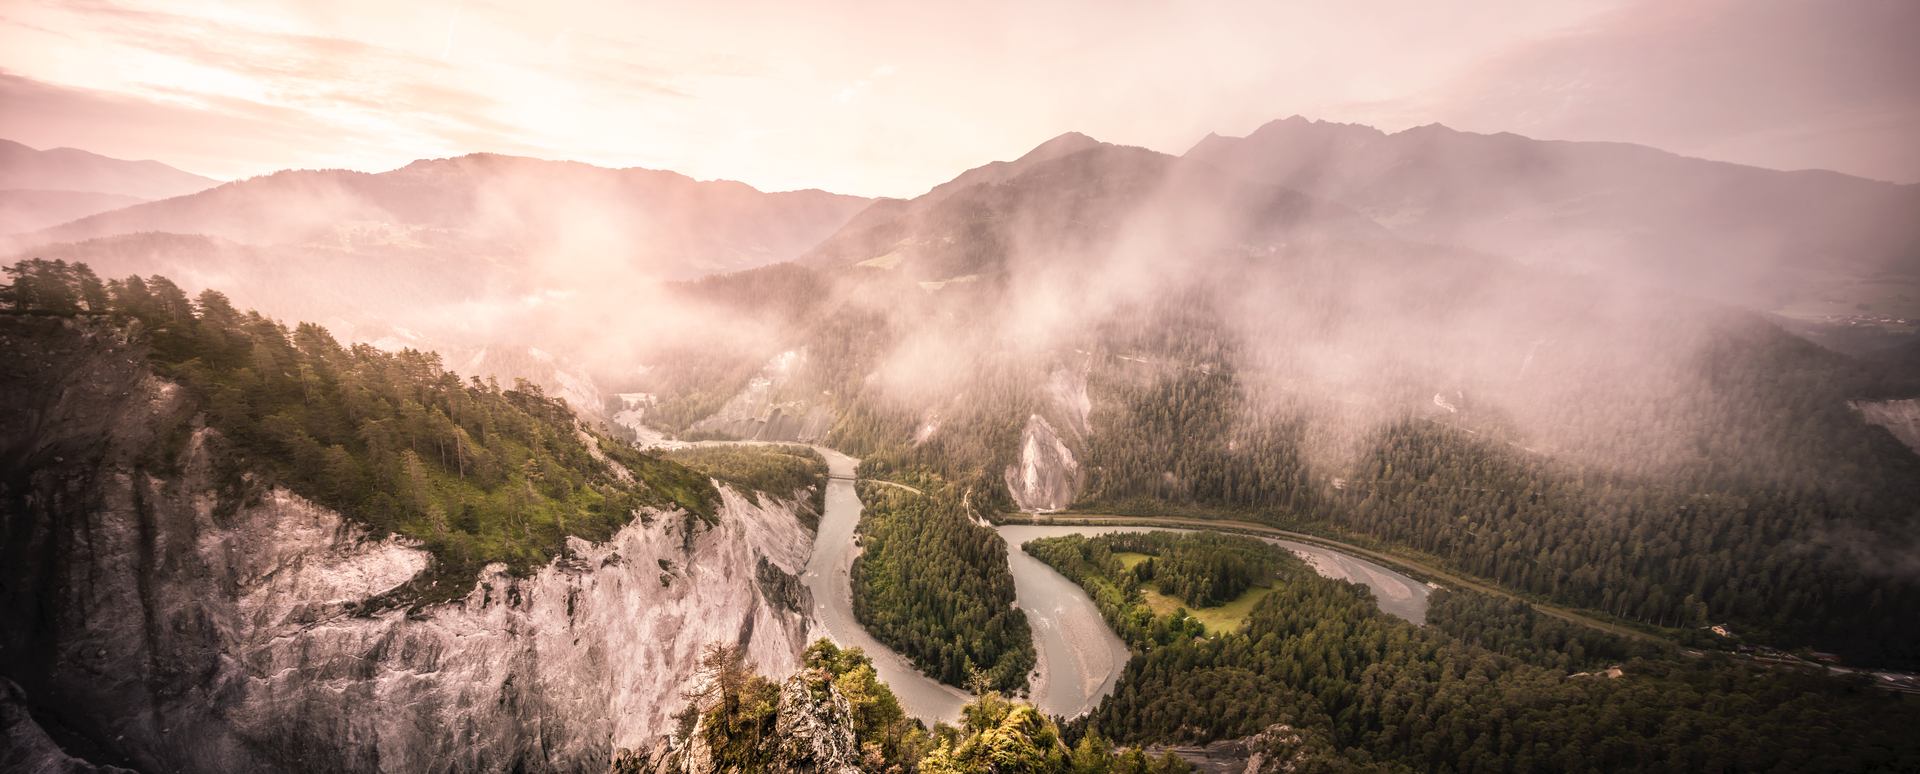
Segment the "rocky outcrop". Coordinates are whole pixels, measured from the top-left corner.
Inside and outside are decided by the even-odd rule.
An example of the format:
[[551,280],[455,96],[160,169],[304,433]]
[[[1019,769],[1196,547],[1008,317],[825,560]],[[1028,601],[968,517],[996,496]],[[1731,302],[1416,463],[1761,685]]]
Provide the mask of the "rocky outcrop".
[[[1282,774],[1305,770],[1339,770],[1370,771],[1375,769],[1365,763],[1350,760],[1321,730],[1294,727],[1286,724],[1273,724],[1252,737],[1208,744],[1203,760],[1225,763],[1224,770],[1244,774]],[[1199,766],[1204,770],[1215,770],[1208,766]],[[1233,766],[1243,760],[1244,764]]]
[[794,613],[802,613],[812,608],[812,593],[801,582],[797,574],[787,572],[760,555],[757,560],[755,577],[763,598],[778,609]]
[[649,448],[661,445],[668,440],[666,435],[655,429],[646,425],[644,419],[648,411],[658,405],[657,395],[645,393],[622,393],[617,395],[621,402],[621,409],[610,416],[610,427],[626,436],[629,441],[641,448]]
[[379,607],[381,594],[413,579],[432,560],[425,551],[397,539],[376,540],[338,514],[279,489],[235,476],[219,435],[196,425],[173,385],[150,375],[139,346],[87,322],[0,317],[0,359],[11,369],[0,387],[0,673],[21,685],[41,727],[61,728],[117,761],[145,771],[252,772],[301,771],[604,771],[615,748],[637,748],[671,729],[703,647],[713,641],[746,643],[750,660],[771,672],[797,669],[811,619],[779,579],[799,573],[811,551],[811,536],[793,516],[799,506],[762,496],[758,505],[723,487],[719,522],[710,529],[672,513],[634,521],[602,545],[573,539],[562,557],[524,578],[491,565],[466,597],[426,608]]
[[1047,420],[1037,414],[1031,416],[1025,428],[1018,462],[1008,467],[1005,473],[1005,480],[1013,498],[1022,511],[1033,513],[1051,512],[1066,508],[1078,494],[1082,483],[1083,473],[1071,450],[1061,439]]
[[776,731],[771,741],[779,747],[769,774],[856,774],[859,755],[854,733],[850,703],[832,683],[830,676],[817,669],[792,676],[782,687]]
[[[773,733],[762,740],[752,758],[767,762],[762,770],[768,774],[857,774],[860,755],[854,733],[851,706],[824,670],[808,669],[792,675],[782,684]],[[622,750],[615,754],[613,769],[617,774],[719,774],[722,768],[707,743],[703,719],[684,739],[663,736],[650,748],[641,752]]]
[[1885,401],[1859,401],[1849,404],[1855,409],[1861,412],[1864,419],[1868,422],[1885,428],[1911,449],[1920,453],[1920,400],[1909,399]]

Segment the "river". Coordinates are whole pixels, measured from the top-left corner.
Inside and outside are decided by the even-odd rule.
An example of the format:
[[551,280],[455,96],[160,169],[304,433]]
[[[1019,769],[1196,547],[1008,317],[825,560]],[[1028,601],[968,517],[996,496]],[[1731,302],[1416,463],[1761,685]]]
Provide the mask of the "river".
[[802,579],[814,598],[816,636],[823,634],[842,647],[861,647],[872,660],[878,677],[890,686],[908,715],[927,721],[958,721],[961,707],[971,698],[966,692],[923,676],[905,658],[875,640],[855,619],[851,605],[850,567],[859,549],[852,543],[862,507],[851,479],[858,460],[823,447],[815,447],[828,461],[832,477],[827,486],[825,511],[820,523],[814,550]]
[[[1130,654],[1122,641],[1108,628],[1084,590],[1018,548],[1022,543],[1036,538],[1070,534],[1093,535],[1125,531],[1190,531],[1149,526],[1007,525],[997,529],[1009,548],[1009,567],[1015,579],[1017,602],[1033,626],[1039,665],[1032,678],[1034,704],[1049,715],[1073,717],[1091,709],[1110,694]],[[908,660],[875,640],[853,617],[849,569],[859,549],[852,543],[862,507],[851,479],[858,460],[816,445],[829,462],[831,476],[814,550],[801,580],[815,599],[815,636],[826,636],[843,647],[860,647],[872,658],[878,677],[891,687],[907,714],[924,720],[956,722],[969,694],[921,675]],[[1384,611],[1418,623],[1424,621],[1428,586],[1373,563],[1318,546],[1262,537],[1301,556],[1321,574],[1362,583],[1372,588]]]
[[[1084,590],[1019,548],[1029,540],[1070,534],[1097,535],[1118,532],[1164,531],[1189,532],[1193,530],[1143,526],[1007,525],[997,530],[1009,546],[1009,565],[1015,580],[1018,603],[1035,629],[1039,666],[1033,681],[1033,703],[1048,714],[1071,718],[1092,709],[1111,692],[1130,654],[1123,641],[1111,631]],[[1256,535],[1261,540],[1293,551],[1323,576],[1369,585],[1384,612],[1423,624],[1430,587],[1377,564],[1315,545]]]

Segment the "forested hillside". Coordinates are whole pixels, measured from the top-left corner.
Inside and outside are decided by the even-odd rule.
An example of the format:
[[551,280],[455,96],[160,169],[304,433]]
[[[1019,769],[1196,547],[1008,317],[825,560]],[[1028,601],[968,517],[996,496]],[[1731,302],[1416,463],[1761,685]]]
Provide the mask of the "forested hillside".
[[762,446],[764,445],[695,447],[673,450],[666,457],[693,470],[733,485],[757,504],[761,493],[804,501],[812,512],[802,514],[803,520],[810,520],[809,528],[817,528],[818,520],[823,514],[828,465],[824,457],[812,448],[794,445]]
[[[1328,772],[1373,765],[1436,772],[1744,770],[1899,770],[1920,764],[1920,745],[1902,730],[1920,721],[1914,705],[1858,682],[1729,662],[1724,657],[1695,659],[1584,630],[1575,638],[1523,610],[1463,595],[1438,599],[1436,626],[1420,627],[1380,612],[1364,586],[1323,578],[1285,551],[1249,539],[1196,535],[1153,539],[1165,551],[1216,552],[1233,543],[1267,552],[1279,569],[1276,589],[1258,602],[1241,630],[1183,637],[1183,621],[1154,616],[1140,597],[1141,580],[1106,560],[1115,550],[1141,548],[1141,536],[1109,535],[1092,538],[1072,536],[1029,542],[1025,549],[1086,587],[1134,653],[1112,697],[1066,731],[1069,738],[1096,731],[1118,740],[1195,741],[1249,736],[1279,722],[1301,730],[1292,753],[1305,752]],[[1625,659],[1621,674],[1568,674],[1573,667],[1600,672],[1615,657]],[[1500,610],[1496,617],[1481,619],[1474,610]]]
[[103,318],[147,343],[154,372],[179,383],[194,397],[194,410],[169,418],[171,443],[186,443],[200,415],[232,453],[221,460],[229,480],[226,509],[250,494],[242,475],[257,475],[366,524],[376,536],[396,532],[421,542],[437,559],[430,573],[402,593],[426,602],[463,596],[485,563],[504,562],[514,573],[526,573],[562,553],[568,535],[603,541],[646,509],[682,510],[689,528],[716,517],[717,493],[704,475],[652,454],[640,452],[580,424],[569,406],[525,382],[509,389],[446,372],[437,355],[409,350],[389,354],[366,345],[342,347],[320,326],[304,322],[292,329],[256,313],[237,311],[219,291],[207,290],[191,301],[175,283],[159,275],[102,281],[84,264],[30,260],[5,269],[12,283],[0,290],[0,303],[14,313]]
[[[1675,629],[1729,621],[1758,641],[1820,647],[1866,663],[1914,663],[1915,617],[1881,613],[1920,607],[1915,581],[1899,572],[1920,506],[1920,458],[1848,407],[1848,400],[1920,394],[1911,372],[1826,352],[1751,315],[1667,296],[1644,297],[1475,254],[1379,239],[1222,251],[1189,263],[1195,271],[1152,291],[1059,318],[1040,348],[1019,337],[1024,298],[1017,273],[926,291],[882,268],[770,269],[706,281],[713,303],[751,310],[748,298],[766,298],[792,334],[778,346],[809,353],[802,375],[788,385],[840,412],[827,443],[868,459],[870,468],[936,470],[984,510],[1011,510],[1003,471],[1023,461],[1027,417],[1040,416],[1058,429],[1084,472],[1077,510],[1090,513],[1217,515],[1366,537],[1556,603]],[[740,357],[724,377],[704,356],[663,360],[653,384],[717,405],[747,382],[758,362]],[[1063,393],[1084,388],[1084,415]]]
[[1124,573],[1095,556],[1106,576],[1117,577],[1130,573],[1139,584],[1156,587],[1160,593],[1176,597],[1197,608],[1210,607],[1231,601],[1252,587],[1267,585],[1280,570],[1271,553],[1255,540],[1209,533],[1188,537],[1162,532],[1117,534],[1102,543],[1103,551],[1142,554],[1149,557]]
[[[1114,324],[1103,337],[1130,357],[1090,357],[1088,382],[1093,404],[1088,483],[1078,508],[1091,512],[1225,514],[1292,527],[1338,529],[1408,547],[1461,571],[1570,605],[1675,628],[1733,619],[1760,638],[1821,647],[1872,663],[1909,663],[1919,656],[1914,618],[1878,612],[1920,606],[1920,589],[1900,570],[1920,503],[1920,458],[1847,406],[1851,397],[1912,391],[1904,372],[1827,352],[1746,314],[1649,308],[1636,324],[1607,323],[1602,311],[1570,302],[1551,317],[1515,315],[1535,339],[1509,349],[1511,371],[1489,380],[1409,358],[1362,371],[1368,376],[1334,384],[1302,372],[1301,352],[1254,338],[1205,309],[1221,309],[1217,293],[1202,304],[1170,299]],[[1536,281],[1534,290],[1570,300],[1550,277]]]

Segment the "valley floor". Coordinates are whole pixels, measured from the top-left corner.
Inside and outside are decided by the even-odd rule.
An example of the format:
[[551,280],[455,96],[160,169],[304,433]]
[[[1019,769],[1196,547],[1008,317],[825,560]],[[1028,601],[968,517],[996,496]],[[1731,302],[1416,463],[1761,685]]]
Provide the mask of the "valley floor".
[[[1229,520],[1218,521],[1172,517],[1135,517],[1100,515],[1054,515],[1047,517],[1052,524],[1120,525],[1131,524],[1177,526],[1197,526],[1279,536],[1308,543],[1321,545],[1388,563],[1441,583],[1513,599],[1522,599],[1497,586],[1469,580],[1455,574],[1436,569],[1426,564],[1319,536],[1279,529],[1249,522]],[[1648,636],[1561,608],[1530,600],[1524,600],[1544,614],[1625,637],[1645,640]]]

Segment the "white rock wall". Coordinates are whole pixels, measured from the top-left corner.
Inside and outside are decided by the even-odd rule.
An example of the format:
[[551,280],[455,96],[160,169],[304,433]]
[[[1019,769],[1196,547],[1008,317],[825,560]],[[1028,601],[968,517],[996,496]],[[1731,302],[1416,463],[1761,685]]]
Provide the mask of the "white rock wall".
[[1082,482],[1082,471],[1070,448],[1064,443],[1048,421],[1037,414],[1031,416],[1024,430],[1019,461],[1006,469],[1005,480],[1015,502],[1024,512],[1041,513],[1062,510],[1077,496]]
[[[6,329],[0,348],[19,372],[0,386],[0,611],[0,675],[19,683],[25,705],[94,744],[105,760],[152,772],[384,771],[604,771],[615,747],[639,748],[669,729],[705,644],[746,640],[759,670],[776,675],[795,671],[811,623],[804,602],[770,590],[756,574],[761,558],[783,573],[797,574],[810,557],[812,536],[794,517],[795,505],[762,496],[760,506],[723,487],[719,524],[686,541],[684,517],[672,513],[633,523],[600,546],[574,540],[569,555],[522,579],[491,568],[466,598],[429,608],[370,610],[370,599],[413,578],[430,561],[427,553],[398,539],[374,540],[340,515],[278,489],[253,486],[260,496],[234,511],[216,508],[218,437],[200,428],[176,448],[161,434],[181,408],[177,387],[150,376],[141,351],[79,323],[25,321]],[[659,559],[673,564],[665,587]]]

